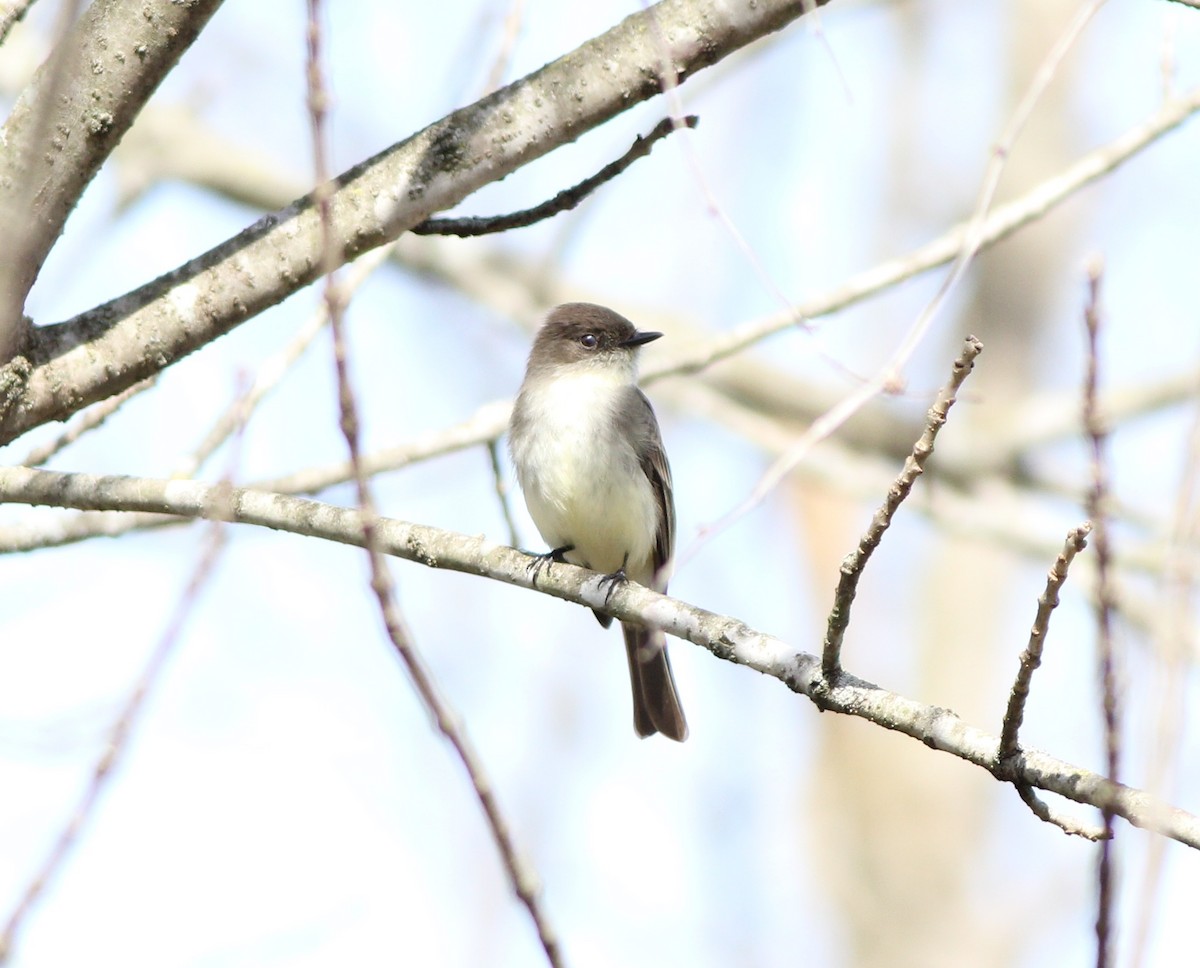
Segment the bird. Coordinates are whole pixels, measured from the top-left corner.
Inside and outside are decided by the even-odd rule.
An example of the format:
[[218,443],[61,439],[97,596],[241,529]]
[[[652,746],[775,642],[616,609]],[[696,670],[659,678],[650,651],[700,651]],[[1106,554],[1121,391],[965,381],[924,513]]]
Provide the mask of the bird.
[[[541,568],[563,561],[601,572],[610,594],[618,584],[629,579],[665,594],[672,566],[676,522],[671,472],[653,407],[637,385],[637,359],[640,348],[663,334],[640,330],[614,310],[591,303],[573,302],[551,309],[536,335],[508,429],[510,453],[531,519],[551,550],[538,556],[531,566],[535,583]],[[643,738],[658,733],[681,743],[689,735],[662,631],[626,622],[622,625],[631,682],[635,731]],[[597,611],[595,616],[606,629],[612,618]]]

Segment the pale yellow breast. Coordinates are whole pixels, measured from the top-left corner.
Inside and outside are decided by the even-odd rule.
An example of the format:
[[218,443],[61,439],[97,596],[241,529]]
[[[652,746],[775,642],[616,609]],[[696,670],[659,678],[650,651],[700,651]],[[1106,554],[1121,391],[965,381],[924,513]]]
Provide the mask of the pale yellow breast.
[[632,445],[614,432],[613,408],[630,385],[619,373],[585,371],[560,377],[527,397],[528,429],[519,444],[514,441],[514,459],[531,518],[551,549],[574,543],[576,549],[566,558],[604,573],[612,573],[624,565],[630,578],[646,584],[651,579],[654,538],[658,522],[658,509]]

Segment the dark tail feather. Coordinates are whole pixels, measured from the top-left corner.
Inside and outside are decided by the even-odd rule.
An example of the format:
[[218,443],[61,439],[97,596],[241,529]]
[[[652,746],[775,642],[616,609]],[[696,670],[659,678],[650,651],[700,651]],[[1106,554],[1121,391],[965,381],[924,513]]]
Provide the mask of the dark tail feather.
[[688,737],[688,729],[676,689],[662,631],[650,631],[642,627],[630,624],[621,624],[626,646],[632,689],[635,728],[639,736],[646,737],[658,732],[679,743]]

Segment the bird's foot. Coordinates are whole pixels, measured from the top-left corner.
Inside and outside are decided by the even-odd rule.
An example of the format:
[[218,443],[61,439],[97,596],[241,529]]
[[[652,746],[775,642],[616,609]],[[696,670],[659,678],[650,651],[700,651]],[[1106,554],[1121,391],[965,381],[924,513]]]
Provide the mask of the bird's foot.
[[625,562],[616,572],[605,575],[600,579],[598,584],[602,587],[607,585],[608,589],[605,596],[605,605],[607,605],[613,593],[618,585],[624,583],[628,580],[625,568]]
[[538,579],[543,569],[547,569],[554,563],[566,563],[565,555],[574,549],[574,545],[568,545],[543,553],[538,554],[530,553],[533,559],[528,566],[534,587],[536,587]]

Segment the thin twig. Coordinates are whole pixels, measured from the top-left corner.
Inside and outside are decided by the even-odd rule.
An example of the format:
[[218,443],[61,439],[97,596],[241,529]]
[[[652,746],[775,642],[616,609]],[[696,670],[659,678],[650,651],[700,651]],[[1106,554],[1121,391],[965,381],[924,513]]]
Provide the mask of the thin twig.
[[998,755],[1001,762],[1019,753],[1019,733],[1034,671],[1040,666],[1051,615],[1059,603],[1059,593],[1066,579],[1070,565],[1077,554],[1085,548],[1092,527],[1089,522],[1069,531],[1062,550],[1049,570],[1045,588],[1038,600],[1038,606],[1028,642],[1020,658],[1018,674],[1013,684],[1003,721]]
[[[301,358],[329,319],[323,305],[307,321],[288,344],[258,367],[254,382],[247,391],[232,402],[215,422],[199,446],[176,464],[173,473],[176,477],[193,477],[220,446],[248,422],[250,415]],[[129,399],[156,384],[156,375],[85,411],[55,439],[30,451],[23,462],[27,466],[40,466],[86,433],[99,427]],[[356,291],[391,255],[389,246],[374,250],[361,258],[349,268],[343,286],[348,293]]]
[[[763,261],[720,202],[705,173],[698,156],[690,142],[684,139],[684,151],[693,179],[704,201],[706,212],[717,220],[759,278],[764,287],[783,306],[795,325],[805,329],[810,322],[797,312],[793,302],[778,284]],[[687,124],[689,118],[684,115],[683,104],[668,42],[658,18],[654,14],[650,0],[641,0],[641,4],[660,54],[657,69],[660,84],[672,116],[670,122],[677,127]],[[805,14],[815,14],[819,5],[815,0],[806,0]]]
[[156,385],[159,376],[155,375],[132,386],[120,393],[95,405],[82,413],[60,434],[53,440],[34,448],[27,455],[23,463],[27,466],[40,466],[88,432],[99,427],[113,414],[131,398]]
[[499,446],[496,440],[487,441],[487,449],[497,498],[500,505],[509,535],[509,544],[514,547],[519,547],[520,543],[515,522],[512,513],[509,498],[509,488],[506,482],[499,456]]
[[668,375],[692,374],[737,354],[775,334],[794,327],[796,312],[808,320],[838,312],[883,292],[918,275],[951,262],[958,256],[968,235],[974,235],[980,249],[992,245],[1042,217],[1083,188],[1107,174],[1200,111],[1200,86],[1181,98],[1161,104],[1155,113],[1112,141],[1082,156],[1066,169],[1040,183],[1024,195],[995,207],[977,231],[973,229],[974,218],[958,223],[924,245],[858,273],[839,286],[799,305],[795,312],[777,313],[741,324],[720,335],[699,343],[660,363],[648,365],[643,372],[643,383]]
[[1162,100],[1166,101],[1174,96],[1178,75],[1177,39],[1178,29],[1178,18],[1170,18],[1164,25],[1160,53],[1160,72]]
[[[177,462],[174,471],[175,477],[193,477],[236,428],[244,425],[257,407],[279,384],[301,358],[329,322],[328,304],[322,303],[296,333],[290,342],[264,361],[257,369],[253,383],[244,395],[233,401],[213,424],[200,445]],[[345,298],[349,298],[387,260],[392,248],[388,246],[368,253],[348,268],[340,286]]]
[[[1076,555],[1085,548],[1091,528],[1090,522],[1069,531],[1063,548],[1049,571],[1045,588],[1038,600],[1038,607],[1027,645],[1020,658],[1019,671],[1011,691],[1003,723],[997,757],[998,765],[1002,768],[1020,753],[1019,733],[1034,671],[1040,666],[1051,615],[1059,603],[1059,593],[1066,579],[1070,565]],[[1111,835],[1103,828],[1060,814],[1039,798],[1028,783],[1014,778],[1014,784],[1020,797],[1041,820],[1058,826],[1067,833],[1095,841]]]
[[811,425],[791,449],[769,467],[748,497],[714,523],[703,529],[691,548],[678,558],[680,562],[695,553],[696,546],[726,529],[759,505],[811,451],[814,446],[839,428],[875,396],[903,386],[903,369],[930,329],[938,313],[984,244],[988,214],[1008,158],[1034,107],[1055,75],[1060,64],[1090,19],[1106,0],[1092,0],[1078,13],[1047,55],[993,150],[972,216],[966,225],[950,269],[932,298],[921,311],[881,369]]
[[679,126],[670,118],[660,121],[647,136],[638,136],[625,154],[607,165],[594,175],[572,187],[561,191],[552,198],[532,208],[505,215],[455,218],[430,218],[412,227],[409,232],[419,235],[452,235],[465,238],[497,233],[528,226],[573,209],[598,188],[619,175],[637,160],[648,155],[656,142],[668,136],[680,126],[695,128],[700,118],[692,115],[682,119]]
[[1038,796],[1033,787],[1026,781],[1016,781],[1015,786],[1020,797],[1038,818],[1059,828],[1069,835],[1078,836],[1091,841],[1098,841],[1105,838],[1107,832],[1101,827],[1090,824],[1054,810]]
[[[367,554],[373,591],[379,607],[385,629],[422,702],[460,758],[485,815],[516,895],[527,909],[551,968],[560,968],[564,965],[556,937],[540,902],[537,876],[519,856],[513,837],[479,757],[420,654],[396,604],[392,579],[378,539],[379,520],[361,457],[358,411],[348,364],[344,322],[344,300],[332,272],[337,264],[336,242],[333,229],[329,190],[316,196],[323,239],[325,279],[324,294],[333,340],[341,425],[354,471],[362,542]],[[308,0],[308,97],[317,184],[328,185],[324,125],[326,101],[320,62],[320,0]]]
[[831,682],[841,672],[840,651],[861,574],[871,555],[880,542],[899,506],[908,495],[933,450],[937,434],[946,421],[948,412],[955,402],[958,390],[973,368],[974,361],[982,350],[982,343],[973,336],[967,336],[962,353],[954,364],[950,381],[943,387],[927,414],[925,428],[889,491],[884,503],[877,511],[855,550],[842,562],[834,603],[829,615],[822,651],[822,672]]
[[[1107,431],[1097,405],[1099,358],[1098,342],[1100,325],[1099,294],[1103,265],[1097,257],[1088,267],[1088,298],[1085,315],[1088,344],[1086,372],[1083,390],[1083,424],[1090,445],[1092,486],[1087,501],[1087,513],[1093,525],[1096,568],[1097,629],[1107,774],[1115,783],[1118,779],[1120,746],[1118,702],[1112,621],[1115,604],[1110,574],[1111,554],[1108,531],[1106,502],[1109,488],[1105,450]],[[1098,867],[1097,968],[1104,968],[1112,963],[1113,923],[1116,887],[1112,841],[1113,811],[1107,805],[1101,810],[1106,838],[1102,843]]]
[[[383,448],[373,453],[362,456],[362,465],[366,474],[370,476],[399,469],[434,458],[496,441],[506,425],[512,408],[511,401],[497,401],[480,406],[470,418],[448,427],[425,432],[399,445]],[[354,469],[347,460],[308,468],[288,475],[260,482],[257,486],[264,490],[273,490],[298,494],[315,494],[353,479]]]
[[21,21],[36,0],[11,0],[6,9],[0,12],[0,44],[4,43],[15,24]]
[[511,0],[508,10],[503,19],[501,41],[480,97],[491,94],[501,86],[509,68],[523,21],[523,0]]

